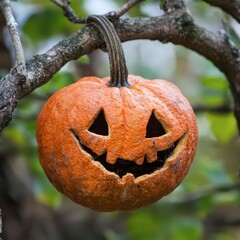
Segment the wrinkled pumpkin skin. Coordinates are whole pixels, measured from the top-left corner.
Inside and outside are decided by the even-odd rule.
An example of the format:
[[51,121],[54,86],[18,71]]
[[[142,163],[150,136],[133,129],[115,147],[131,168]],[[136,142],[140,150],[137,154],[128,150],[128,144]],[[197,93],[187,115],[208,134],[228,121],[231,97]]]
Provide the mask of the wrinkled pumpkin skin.
[[[197,143],[197,124],[192,108],[176,86],[164,80],[147,80],[137,76],[129,75],[128,82],[132,84],[130,88],[124,87],[119,88],[106,86],[109,78],[100,79],[95,77],[88,77],[81,79],[77,82],[58,91],[47,102],[39,115],[37,123],[37,138],[40,162],[47,176],[54,186],[61,192],[77,203],[97,211],[132,210],[154,202],[173,191],[181,182],[187,173],[193,159]],[[84,151],[74,137],[70,129],[77,131],[83,144],[99,155],[107,151],[107,161],[113,165],[118,157],[128,161],[134,161],[141,165],[145,154],[150,162],[156,161],[156,151],[168,149],[176,140],[180,139],[173,153],[166,161],[162,168],[151,173],[136,177],[129,173],[120,178],[117,174],[108,171],[98,162],[94,161],[90,155]],[[146,139],[146,126],[153,109],[167,133],[160,137]],[[88,131],[89,126],[102,108],[110,131],[108,136],[99,136]]]

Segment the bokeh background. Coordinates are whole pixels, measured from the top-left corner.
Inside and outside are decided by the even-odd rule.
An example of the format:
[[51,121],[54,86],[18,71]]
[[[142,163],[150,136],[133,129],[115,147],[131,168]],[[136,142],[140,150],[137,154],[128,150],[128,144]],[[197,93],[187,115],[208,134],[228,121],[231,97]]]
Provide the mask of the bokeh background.
[[[36,119],[41,108],[48,98],[59,89],[74,82],[79,78],[90,75],[96,75],[100,77],[109,75],[108,55],[99,50],[68,64],[54,76],[52,80],[21,100],[10,124],[3,132],[0,148],[0,204],[3,231],[0,235],[4,240],[43,240],[74,239],[125,240],[198,240],[202,239],[213,240],[235,240],[240,238],[240,149],[236,121],[231,111],[232,99],[227,80],[223,74],[209,61],[201,56],[185,48],[171,44],[163,44],[156,41],[139,40],[124,43],[123,45],[129,72],[151,79],[158,78],[166,79],[176,84],[188,99],[195,110],[198,121],[199,131],[199,143],[194,161],[187,176],[179,187],[171,194],[155,204],[130,212],[99,213],[75,204],[55,190],[46,177],[39,163],[35,134],[36,130]],[[49,0],[20,0],[12,3],[14,13],[18,22],[26,58],[30,59],[33,55],[42,53],[59,41],[82,27],[71,23],[62,15],[62,11]],[[240,27],[238,23],[220,10],[210,6],[202,1],[187,0],[187,4],[198,24],[214,32],[219,31],[224,28],[228,30],[231,40],[239,46]],[[72,6],[80,16],[86,16],[90,14],[101,14],[116,9],[127,1],[119,0],[115,1],[107,0],[72,0]],[[13,63],[13,53],[11,43],[2,14],[0,17],[0,76],[6,75]],[[157,16],[163,14],[159,7],[159,1],[145,1],[129,12],[128,16]]]

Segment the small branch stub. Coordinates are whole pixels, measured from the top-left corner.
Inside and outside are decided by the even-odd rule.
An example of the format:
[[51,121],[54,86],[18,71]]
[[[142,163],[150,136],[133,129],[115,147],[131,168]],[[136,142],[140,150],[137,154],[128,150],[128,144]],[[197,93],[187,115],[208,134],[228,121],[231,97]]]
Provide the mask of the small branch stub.
[[108,17],[97,15],[92,15],[87,18],[87,23],[93,23],[94,25],[99,31],[103,37],[106,44],[107,49],[108,49],[110,68],[110,79],[109,86],[114,87],[130,87],[130,84],[128,82],[128,72],[124,55],[120,40],[112,24],[107,18]]

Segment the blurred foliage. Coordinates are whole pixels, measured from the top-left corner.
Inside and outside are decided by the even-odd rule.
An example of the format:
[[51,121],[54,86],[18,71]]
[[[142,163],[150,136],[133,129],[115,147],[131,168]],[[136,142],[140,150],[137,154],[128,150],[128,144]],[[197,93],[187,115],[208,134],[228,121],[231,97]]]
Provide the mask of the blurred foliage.
[[[170,206],[166,205],[158,208],[154,207],[150,208],[140,210],[134,214],[130,214],[128,222],[128,228],[132,239],[136,239],[143,240],[147,238],[154,240],[163,239],[173,239],[180,240],[201,239],[201,223],[192,217],[182,214],[180,209],[178,209],[176,205]],[[186,214],[186,212],[183,213]]]
[[[203,239],[205,228],[204,222],[216,207],[226,204],[238,205],[240,201],[239,191],[231,190],[231,186],[239,182],[237,175],[239,168],[239,146],[237,146],[237,127],[233,113],[197,113],[199,129],[199,142],[196,156],[188,175],[180,186],[171,194],[157,203],[132,212],[126,213],[127,217],[122,219],[121,214],[108,214],[113,219],[120,219],[117,221],[123,221],[126,227],[126,233],[120,233],[110,228],[102,233],[107,240],[119,240],[126,239],[141,240],[149,239],[154,240],[198,240]],[[94,72],[98,73],[103,70],[96,67],[91,57],[86,56],[74,63],[70,63],[54,76],[52,80],[21,100],[14,114],[12,122],[3,132],[1,151],[12,152],[11,148],[14,144],[16,151],[14,156],[22,156],[25,160],[32,179],[32,189],[37,200],[59,210],[67,200],[50,184],[42,169],[38,160],[35,132],[37,115],[49,96],[59,89],[76,81],[84,72],[83,67],[94,66]],[[175,50],[175,60],[168,63],[173,69],[169,78],[179,86],[183,86],[182,91],[186,93],[190,101],[197,105],[211,106],[232,105],[232,100],[228,84],[225,78],[209,61],[195,54],[196,64],[189,60],[191,53],[185,49],[181,52],[176,46]],[[61,10],[48,0],[21,0],[15,10],[17,15],[18,7],[23,8],[30,4],[32,9],[28,11],[20,27],[24,41],[25,52],[30,56],[35,54],[46,46],[52,46],[56,38],[62,38],[69,35],[82,26],[69,23],[63,15]],[[226,17],[221,13],[216,17],[215,13],[221,11],[200,1],[192,1],[187,1],[190,10],[202,25],[211,22],[211,26],[215,27],[221,25],[221,20]],[[151,69],[150,65],[146,65],[143,60],[151,62],[151,59],[140,59],[137,51],[134,57],[128,60],[129,64],[136,67],[129,70],[138,74],[143,73],[150,78],[158,78],[166,73]],[[205,239],[216,240],[228,240],[239,239],[240,227],[235,231],[223,228],[217,228]],[[141,5],[136,6],[128,14],[132,16],[147,16],[150,8],[158,12],[159,1],[146,1]],[[84,7],[87,1],[72,0],[72,6],[79,15],[86,16],[91,13]],[[181,56],[181,64],[173,66],[174,62]],[[119,0],[114,2],[119,6],[127,1]],[[94,55],[95,61],[100,61],[102,55]],[[191,82],[194,87],[192,92],[188,95]],[[231,27],[232,19],[226,18],[227,23]],[[221,191],[222,186],[226,187],[227,191]],[[102,217],[97,212],[95,217]],[[235,31],[232,39],[236,39]],[[106,64],[106,71],[109,71]],[[168,51],[163,54],[168,55]]]
[[220,105],[230,101],[230,99],[228,83],[224,77],[222,76],[216,76],[206,75],[208,76],[204,76],[199,80],[201,80],[202,88],[202,101],[204,104],[211,105]]
[[[200,79],[202,84],[202,92],[201,96],[203,105],[212,106],[231,105],[231,95],[229,89],[228,83],[223,76],[214,76],[208,75],[204,76]],[[211,130],[214,135],[219,142],[224,144],[230,141],[235,134],[236,136],[237,128],[237,124],[233,113],[217,113],[219,114],[208,113],[207,118],[210,124]]]
[[228,143],[236,133],[237,131],[237,127],[236,120],[233,114],[234,113],[224,114],[212,114],[210,113],[206,115],[210,123],[211,129],[213,133],[219,142],[225,144],[223,143]]

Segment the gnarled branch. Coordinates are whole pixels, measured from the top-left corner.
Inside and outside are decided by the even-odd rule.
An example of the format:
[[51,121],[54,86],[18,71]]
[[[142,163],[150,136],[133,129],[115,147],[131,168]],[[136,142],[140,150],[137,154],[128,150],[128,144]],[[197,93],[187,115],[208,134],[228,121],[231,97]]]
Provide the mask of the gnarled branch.
[[[166,12],[163,16],[144,18],[129,18],[115,20],[114,24],[121,40],[124,41],[139,39],[146,39],[155,40],[163,42],[171,42],[175,44],[179,44],[199,53],[207,58],[215,64],[226,76],[229,81],[235,102],[234,111],[240,127],[240,61],[240,54],[238,50],[223,32],[213,33],[197,25],[192,17],[188,12],[183,1],[177,1],[165,1],[165,8]],[[0,81],[0,132],[9,122],[12,116],[12,113],[18,101],[27,94],[50,80],[55,73],[70,60],[76,59],[83,55],[87,54],[100,47],[103,42],[97,32],[90,26],[85,26],[79,31],[57,44],[44,54],[35,56],[31,60],[27,62],[27,78],[20,78],[16,73],[16,68],[13,68],[9,74]]]

